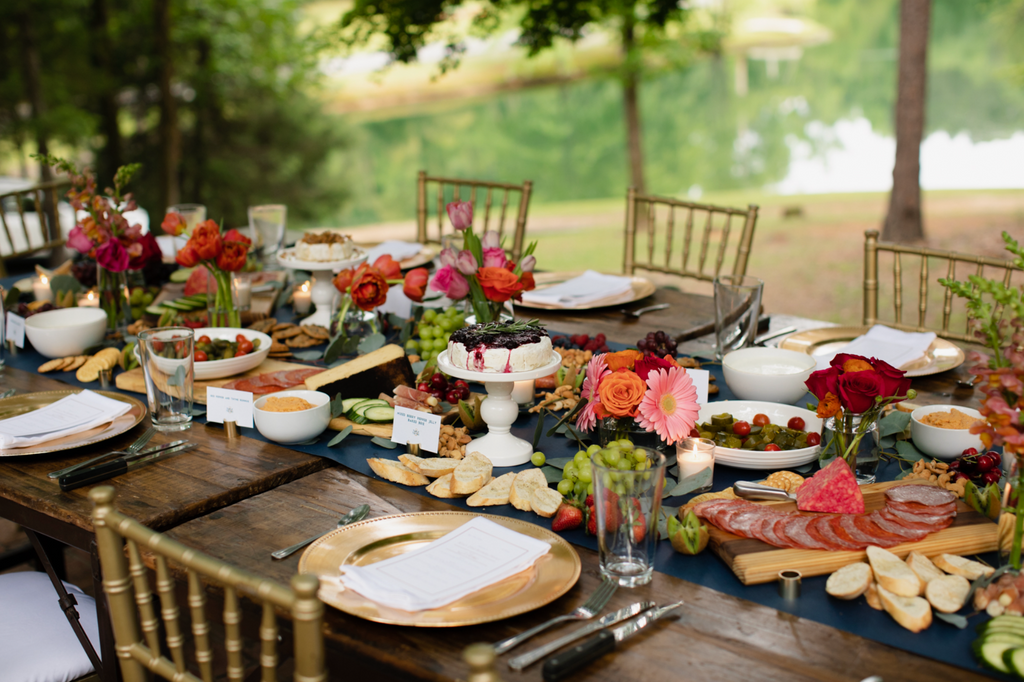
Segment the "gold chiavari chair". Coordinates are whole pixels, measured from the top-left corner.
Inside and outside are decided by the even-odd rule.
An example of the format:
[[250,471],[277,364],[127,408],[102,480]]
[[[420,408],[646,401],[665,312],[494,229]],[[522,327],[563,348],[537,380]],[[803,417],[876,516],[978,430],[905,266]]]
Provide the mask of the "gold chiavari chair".
[[[524,248],[526,223],[533,181],[527,180],[520,185],[506,183],[430,176],[424,171],[419,171],[417,182],[417,240],[421,243],[440,244],[444,235],[453,231],[447,218],[445,207],[449,201],[470,201],[474,208],[474,231],[480,234],[488,230],[497,231],[500,237],[506,237],[506,224],[514,221],[511,246],[506,245],[512,259],[517,262]],[[431,212],[428,205],[436,200],[436,212]]]
[[627,204],[624,253],[624,274],[631,275],[639,270],[711,282],[722,273],[740,277],[746,273],[759,207],[752,204],[745,209],[730,208],[682,201],[671,198],[642,194],[632,187],[627,191]]
[[[112,504],[116,493],[110,485],[91,489],[92,516],[117,653],[125,682],[140,682],[147,679],[145,669],[175,682],[212,682],[214,660],[210,625],[207,619],[204,581],[223,588],[226,679],[234,681],[245,678],[242,631],[243,611],[239,596],[244,596],[261,605],[259,664],[263,682],[276,681],[279,662],[277,650],[278,631],[275,608],[291,613],[295,682],[321,682],[327,679],[324,661],[322,622],[324,606],[317,596],[319,580],[310,574],[293,576],[290,587],[259,577],[191,549],[117,512]],[[187,577],[188,606],[198,676],[186,670],[185,633],[178,605],[175,580],[168,558],[183,569]],[[143,561],[142,550],[154,554],[156,590],[160,603],[156,608],[148,570]],[[159,631],[164,630],[163,642],[170,657],[162,653]]]
[[[6,276],[6,261],[62,246],[66,240],[61,222],[59,196],[64,188],[70,187],[70,181],[64,180],[38,184],[30,188],[0,194],[0,225],[3,231],[0,235],[0,277]],[[70,219],[73,224],[73,211],[65,205],[71,213]]]
[[[1006,286],[1024,283],[1024,272],[1008,260],[879,241],[878,230],[869,230],[865,232],[864,291],[863,298],[864,312],[863,321],[865,325],[881,324],[907,331],[931,331],[946,339],[977,343],[978,339],[968,331],[965,309],[949,290],[938,283],[938,278],[963,279],[972,274],[989,278],[1000,274]],[[893,281],[893,288],[880,293],[880,254],[891,254]],[[881,319],[879,313],[880,297],[891,299],[893,318]],[[916,311],[916,321],[904,320],[904,299],[912,301]],[[917,270],[908,286],[904,286],[904,270],[917,265]],[[941,300],[941,315],[929,313],[929,302],[937,303]],[[954,328],[964,328],[962,333]],[[908,311],[909,318],[914,312]]]

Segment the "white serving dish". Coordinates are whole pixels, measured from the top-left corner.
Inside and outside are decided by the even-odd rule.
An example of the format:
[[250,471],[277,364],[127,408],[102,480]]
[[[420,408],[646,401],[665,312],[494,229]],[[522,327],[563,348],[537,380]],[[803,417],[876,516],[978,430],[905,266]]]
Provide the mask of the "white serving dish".
[[722,362],[724,378],[731,391],[741,400],[760,400],[778,403],[793,403],[804,397],[808,390],[805,383],[816,367],[816,361],[812,356],[799,352],[770,347],[752,347],[731,352],[725,355]]
[[85,349],[100,343],[105,336],[107,328],[107,313],[100,308],[84,307],[73,307],[37,313],[25,319],[25,333],[32,346],[42,355],[49,358],[56,358],[83,354]]
[[[259,339],[261,348],[245,356],[237,357],[221,360],[198,362],[194,363],[194,380],[199,381],[218,379],[236,375],[245,372],[258,366],[267,358],[273,341],[268,335],[254,330],[237,328],[198,328],[194,330],[196,343],[201,336],[209,336],[211,340],[220,339],[229,339],[233,341],[240,332],[249,340]],[[169,373],[173,372],[173,360],[157,357],[156,362],[161,371]],[[136,347],[136,355],[138,358],[138,351]]]
[[[792,417],[802,417],[805,421],[805,429],[808,433],[821,432],[823,421],[813,412],[803,408],[777,403],[757,401],[716,401],[701,406],[698,417],[698,423],[710,422],[712,415],[728,413],[738,420],[751,421],[756,414],[762,413],[768,416],[772,423],[785,426]],[[715,462],[743,469],[774,470],[803,465],[814,461],[820,453],[820,446],[813,446],[796,450],[764,452],[727,448],[718,446],[715,451]]]
[[[326,430],[331,420],[330,407],[330,398],[326,393],[306,390],[279,391],[260,397],[254,404],[254,421],[259,432],[268,439],[283,444],[300,443],[316,437]],[[267,400],[273,397],[299,397],[316,406],[306,410],[294,412],[272,412],[262,409]]]
[[971,434],[969,429],[948,429],[925,424],[918,420],[929,414],[935,412],[948,412],[953,408],[978,419],[984,419],[978,410],[956,405],[931,405],[915,409],[911,414],[911,437],[915,447],[928,456],[944,460],[952,460],[961,455],[966,448],[975,448],[980,452],[985,451],[980,435]]

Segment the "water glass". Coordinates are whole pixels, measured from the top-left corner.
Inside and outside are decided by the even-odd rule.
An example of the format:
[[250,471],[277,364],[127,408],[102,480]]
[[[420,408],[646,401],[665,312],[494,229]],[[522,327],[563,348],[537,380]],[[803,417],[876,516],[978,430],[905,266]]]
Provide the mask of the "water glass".
[[716,357],[720,362],[726,353],[753,345],[756,336],[764,281],[756,277],[723,275],[715,278],[714,284],[716,351]]
[[638,450],[621,452],[618,460],[613,462],[605,455],[601,461],[591,461],[600,570],[602,575],[624,587],[634,587],[649,583],[653,574],[653,562],[657,547],[658,524],[667,458],[656,451],[646,451],[647,457],[642,469],[619,468],[630,464],[624,462],[624,458],[633,457]]
[[688,437],[676,443],[677,461],[679,468],[680,482],[702,474],[706,470],[710,471],[706,483],[691,491],[697,493],[709,491],[713,484],[713,476],[716,446],[714,441],[706,438]]
[[248,211],[252,241],[258,248],[265,265],[276,265],[276,255],[282,246],[285,234],[287,207],[283,205],[262,205],[249,207]]
[[178,213],[184,220],[187,228],[187,232],[191,233],[197,225],[206,220],[207,210],[205,206],[200,204],[179,204],[168,207],[167,213]]
[[194,369],[193,364],[194,330],[184,327],[163,327],[143,331],[138,334],[138,343],[147,391],[147,396],[153,427],[162,431],[186,430],[191,427],[192,413]]

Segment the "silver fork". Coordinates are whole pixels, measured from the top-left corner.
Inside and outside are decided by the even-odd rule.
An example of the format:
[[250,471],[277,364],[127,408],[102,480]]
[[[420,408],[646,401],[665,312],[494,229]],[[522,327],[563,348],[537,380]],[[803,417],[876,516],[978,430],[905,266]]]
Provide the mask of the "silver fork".
[[150,427],[133,443],[123,450],[105,453],[83,462],[55,471],[49,473],[47,478],[55,479],[77,470],[105,459],[114,455],[118,455],[122,456],[135,454],[145,447],[157,432],[155,428]]
[[570,613],[565,615],[559,616],[536,626],[520,634],[494,644],[495,653],[499,655],[511,649],[537,634],[558,623],[575,620],[586,620],[592,618],[603,609],[614,593],[618,586],[617,582],[604,579],[597,589],[585,603]]

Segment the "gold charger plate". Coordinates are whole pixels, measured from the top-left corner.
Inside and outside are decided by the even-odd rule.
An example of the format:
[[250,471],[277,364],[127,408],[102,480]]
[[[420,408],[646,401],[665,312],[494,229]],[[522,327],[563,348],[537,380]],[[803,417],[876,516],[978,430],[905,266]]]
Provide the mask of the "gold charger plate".
[[[147,414],[147,407],[136,398],[109,391],[99,390],[95,392],[109,398],[130,404],[131,408],[128,412],[108,423],[80,433],[74,434],[38,445],[20,448],[0,448],[0,457],[10,457],[43,454],[91,445],[114,437],[129,430],[139,423]],[[83,389],[40,392],[13,396],[0,401],[0,421],[36,410],[51,404],[69,395],[80,393]]]
[[[797,332],[787,337],[779,344],[780,348],[816,355],[835,353],[854,339],[866,333],[870,327],[831,327]],[[936,338],[926,352],[925,356],[901,367],[909,378],[932,375],[956,368],[965,361],[965,353],[961,348],[946,339]]]
[[[376,622],[421,627],[455,627],[489,622],[511,617],[545,605],[561,596],[575,584],[582,570],[579,556],[565,540],[547,529],[528,522],[501,516],[452,511],[411,513],[366,520],[334,531],[316,541],[301,555],[298,572],[317,575],[321,580],[320,597],[326,603],[344,612]],[[378,604],[343,586],[338,578],[341,565],[367,565],[406,553],[443,536],[477,516],[481,516],[517,532],[549,543],[552,548],[529,569],[445,606],[427,611],[407,612]]]
[[[514,305],[518,308],[527,308],[547,310],[586,310],[627,304],[643,299],[655,293],[656,287],[651,281],[643,277],[631,276],[632,286],[631,290],[618,295],[594,301],[584,305],[576,306],[567,306],[525,301],[517,301]],[[582,274],[582,272],[547,272],[533,274],[536,285],[536,290],[542,290],[547,287],[567,281]]]

